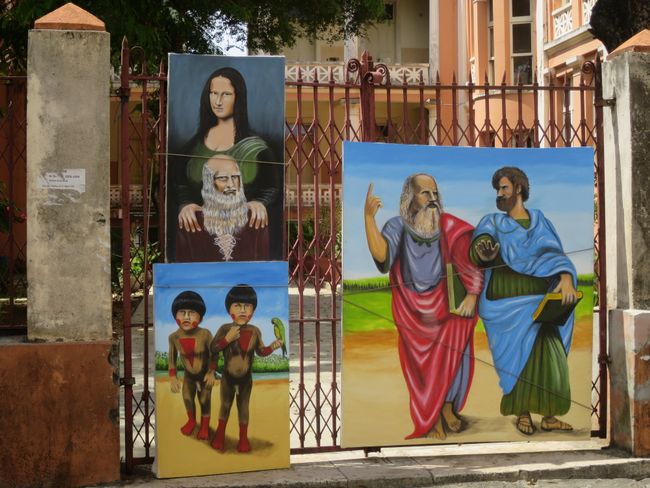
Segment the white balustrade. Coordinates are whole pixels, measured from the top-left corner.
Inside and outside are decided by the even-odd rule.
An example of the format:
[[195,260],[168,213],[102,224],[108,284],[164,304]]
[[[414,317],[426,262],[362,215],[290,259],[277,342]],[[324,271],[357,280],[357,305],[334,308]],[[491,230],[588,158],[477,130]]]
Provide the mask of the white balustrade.
[[553,11],[554,35],[554,39],[557,39],[573,30],[573,25],[571,3]]
[[597,0],[584,0],[582,1],[583,13],[583,25],[588,25],[590,22],[592,11],[593,8]]
[[[334,62],[314,62],[310,63],[305,63],[287,64],[285,68],[285,77],[286,81],[297,82],[300,74],[303,82],[310,83],[329,83],[331,75],[333,77],[333,81],[338,84],[345,82],[345,64]],[[428,64],[424,63],[417,63],[413,64],[401,64],[387,65],[390,73],[391,80],[391,84],[396,85],[402,85],[405,80],[408,85],[416,85],[420,83],[420,75],[425,84],[429,84],[428,68]],[[348,82],[356,77],[356,73],[350,73]]]

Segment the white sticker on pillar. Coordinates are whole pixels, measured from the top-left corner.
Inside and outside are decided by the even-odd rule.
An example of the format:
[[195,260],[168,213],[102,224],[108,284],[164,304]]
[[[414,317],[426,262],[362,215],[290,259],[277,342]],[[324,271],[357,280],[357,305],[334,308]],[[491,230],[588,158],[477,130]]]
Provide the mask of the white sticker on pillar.
[[65,169],[57,172],[45,172],[39,176],[38,185],[39,189],[73,190],[84,194],[86,185],[86,177],[85,169]]

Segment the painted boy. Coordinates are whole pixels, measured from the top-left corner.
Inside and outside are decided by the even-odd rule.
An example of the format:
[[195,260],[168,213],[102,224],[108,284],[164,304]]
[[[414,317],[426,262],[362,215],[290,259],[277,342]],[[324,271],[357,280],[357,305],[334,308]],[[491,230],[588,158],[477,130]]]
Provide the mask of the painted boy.
[[257,296],[255,291],[250,285],[240,284],[232,288],[228,293],[225,300],[225,307],[233,322],[221,325],[213,340],[210,348],[215,358],[219,352],[223,352],[224,366],[220,383],[220,407],[218,427],[211,446],[220,451],[224,451],[225,431],[233,401],[236,396],[239,424],[239,442],[237,448],[238,452],[249,452],[251,449],[247,434],[249,419],[249,405],[252,388],[252,364],[254,355],[267,356],[283,345],[282,340],[276,340],[269,346],[264,345],[260,329],[250,323],[257,305]]
[[196,425],[195,406],[195,399],[197,395],[201,409],[201,421],[197,439],[207,440],[209,436],[209,427],[211,403],[211,390],[215,380],[216,363],[211,359],[210,346],[213,337],[208,330],[198,326],[204,317],[206,310],[205,303],[200,295],[192,291],[183,291],[174,300],[172,304],[172,313],[177,323],[179,328],[169,336],[168,370],[170,379],[171,391],[177,394],[181,389],[180,382],[177,377],[176,364],[179,353],[185,370],[182,386],[182,394],[188,418],[187,423],[181,427],[181,433],[188,436],[192,434]]

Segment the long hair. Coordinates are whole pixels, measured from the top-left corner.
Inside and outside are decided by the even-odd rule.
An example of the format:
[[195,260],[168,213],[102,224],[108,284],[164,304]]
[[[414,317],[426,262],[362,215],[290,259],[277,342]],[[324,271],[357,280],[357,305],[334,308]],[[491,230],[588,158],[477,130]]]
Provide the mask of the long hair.
[[234,89],[235,99],[233,114],[235,129],[235,144],[249,135],[249,128],[247,106],[247,91],[245,81],[242,75],[235,69],[228,67],[223,67],[213,72],[208,78],[204,86],[201,96],[200,104],[199,125],[197,135],[202,141],[210,129],[218,124],[219,120],[212,110],[210,102],[210,85],[212,80],[217,77],[222,77],[228,79],[231,83]]
[[[425,176],[431,178],[437,184],[436,179],[431,175],[424,173],[418,173],[407,176],[403,184],[402,191],[400,195],[400,215],[407,215],[410,211],[410,207],[415,195],[414,190],[415,178],[419,176]],[[438,200],[440,213],[444,213],[443,206],[442,197],[438,188]]]

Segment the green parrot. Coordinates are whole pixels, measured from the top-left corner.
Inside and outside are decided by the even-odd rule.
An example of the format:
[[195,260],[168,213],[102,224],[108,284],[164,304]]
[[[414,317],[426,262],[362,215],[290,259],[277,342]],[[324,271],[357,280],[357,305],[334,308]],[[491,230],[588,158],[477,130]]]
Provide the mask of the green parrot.
[[282,347],[281,347],[283,355],[286,359],[287,354],[285,334],[285,327],[283,323],[280,318],[275,317],[271,319],[273,326],[274,334],[276,338],[282,341]]

